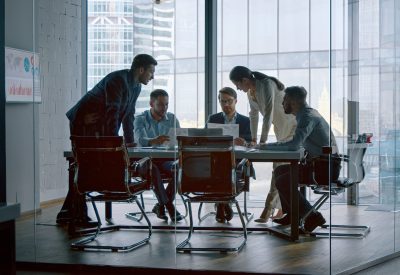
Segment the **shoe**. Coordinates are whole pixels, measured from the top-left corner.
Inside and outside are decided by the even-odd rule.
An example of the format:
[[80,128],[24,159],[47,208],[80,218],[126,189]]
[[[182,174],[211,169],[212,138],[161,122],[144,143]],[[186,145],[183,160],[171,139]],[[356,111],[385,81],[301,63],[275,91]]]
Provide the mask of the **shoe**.
[[71,222],[72,218],[71,220],[70,214],[68,210],[61,210],[57,215],[56,219],[56,223],[59,224],[66,224],[70,222]]
[[225,213],[224,215],[225,209],[223,208],[225,208],[223,204],[222,203],[218,203],[216,204],[217,206],[216,214],[215,218],[217,222],[221,223],[225,223]]
[[306,232],[311,232],[316,228],[319,226],[321,226],[326,223],[326,221],[320,212],[317,212],[313,213],[309,216],[306,219],[304,223],[304,228]]
[[60,225],[64,225],[73,222],[78,226],[83,227],[90,227],[97,226],[97,222],[93,222],[91,218],[88,216],[86,212],[79,215],[73,219],[70,214],[70,211],[66,210],[62,210],[57,214],[56,223]]
[[285,215],[283,218],[275,219],[272,220],[274,221],[272,222],[277,223],[281,225],[287,225],[291,224],[290,217],[289,215]]
[[174,223],[182,220],[183,218],[184,220],[184,216],[179,213],[180,212],[176,210],[173,204],[168,205],[167,203],[167,209],[172,222],[174,222]]
[[184,219],[184,216],[177,211],[175,212],[172,215],[170,214],[171,221],[175,223]]
[[269,218],[273,219],[275,219],[271,217],[271,213],[275,212],[274,211],[274,209],[269,207],[264,207],[264,208],[258,219],[254,220],[255,222],[260,223],[267,223],[267,222]]
[[284,214],[282,210],[283,209],[278,209],[277,213],[273,216],[270,218],[274,219],[278,219],[283,217],[284,215]]
[[230,204],[229,203],[225,203],[227,204],[224,204],[224,208],[225,216],[226,221],[230,221],[233,217],[233,210]]
[[267,223],[268,219],[262,218],[261,217],[259,218],[254,220],[254,222],[261,223]]
[[77,220],[75,224],[75,226],[83,228],[91,228],[96,227],[98,226],[98,222],[97,221],[85,220]]
[[165,208],[164,205],[161,205],[158,203],[153,207],[152,212],[156,214],[158,218],[166,221],[168,220],[168,218],[165,212]]

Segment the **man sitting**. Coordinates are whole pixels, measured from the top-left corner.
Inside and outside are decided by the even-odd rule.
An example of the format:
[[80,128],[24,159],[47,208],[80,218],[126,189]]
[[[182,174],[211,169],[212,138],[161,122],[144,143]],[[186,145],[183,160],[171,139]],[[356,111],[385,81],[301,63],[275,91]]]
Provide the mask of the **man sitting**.
[[[135,142],[140,146],[153,146],[162,145],[169,141],[168,131],[172,128],[179,128],[179,122],[172,113],[167,112],[169,101],[169,97],[167,92],[161,89],[156,89],[150,93],[150,110],[146,110],[135,118],[134,125],[134,134]],[[157,215],[157,217],[166,221],[168,220],[165,210],[166,208],[172,221],[179,221],[184,218],[175,208],[173,203],[176,191],[175,182],[175,176],[172,171],[173,165],[173,161],[153,160],[152,173],[152,178],[154,189],[158,202],[154,207],[152,211]],[[161,172],[168,178],[174,179],[170,182],[165,190],[161,176]]]
[[[232,124],[239,124],[239,136],[234,141],[235,145],[246,146],[252,141],[250,126],[250,122],[249,118],[240,114],[236,112],[237,96],[235,90],[229,87],[223,87],[219,92],[218,96],[219,102],[221,106],[222,112],[215,114],[209,116],[207,123]],[[233,211],[230,205],[226,203],[216,203],[217,207],[216,220],[221,223],[232,220],[233,215]]]
[[[267,149],[288,150],[298,150],[302,145],[308,153],[308,158],[312,158],[322,156],[322,147],[329,146],[332,148],[332,156],[337,156],[338,151],[335,138],[326,120],[314,109],[308,106],[306,102],[307,92],[303,87],[293,86],[285,89],[285,95],[283,101],[283,107],[286,114],[292,114],[296,116],[297,124],[293,140],[287,142],[277,143],[270,143],[260,147]],[[284,213],[287,215],[282,218],[273,220],[276,223],[284,225],[290,224],[290,165],[283,165],[276,168],[274,172],[276,179],[276,184],[280,197]],[[328,175],[330,174],[330,180],[336,180],[339,176],[341,167],[340,162],[335,161],[331,161],[331,165],[330,170],[327,161],[315,170],[315,177],[320,184],[325,184],[329,183],[329,179]],[[320,212],[313,212],[307,218],[304,224],[304,228],[307,232],[311,232],[317,227],[323,225],[326,221]],[[299,200],[299,217],[301,218],[313,207],[298,190],[297,193]],[[308,178],[311,184],[312,174],[312,170],[300,167],[301,170],[299,174],[303,174],[303,177]]]

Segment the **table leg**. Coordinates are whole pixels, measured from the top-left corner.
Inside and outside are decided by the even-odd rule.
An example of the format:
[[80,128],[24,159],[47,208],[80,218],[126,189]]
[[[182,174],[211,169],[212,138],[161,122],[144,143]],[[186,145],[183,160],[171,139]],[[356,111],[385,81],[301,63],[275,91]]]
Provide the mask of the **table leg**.
[[[68,160],[69,165],[68,170],[68,178],[69,188],[68,192],[67,197],[64,203],[63,208],[64,208],[64,204],[65,205],[69,213],[70,222],[68,224],[68,231],[70,235],[74,234],[76,230],[76,221],[74,217],[76,217],[77,213],[76,206],[75,208],[74,202],[76,198],[75,197],[76,195],[74,191],[74,180],[75,170],[73,164],[74,160],[71,156]],[[70,196],[69,198],[68,196],[69,194]]]
[[110,202],[105,202],[105,218],[108,223],[112,223],[112,203]]
[[291,205],[290,203],[291,211],[291,239],[294,240],[298,240],[299,238],[299,208],[298,187],[298,173],[299,167],[298,162],[291,162],[290,167],[290,199]]

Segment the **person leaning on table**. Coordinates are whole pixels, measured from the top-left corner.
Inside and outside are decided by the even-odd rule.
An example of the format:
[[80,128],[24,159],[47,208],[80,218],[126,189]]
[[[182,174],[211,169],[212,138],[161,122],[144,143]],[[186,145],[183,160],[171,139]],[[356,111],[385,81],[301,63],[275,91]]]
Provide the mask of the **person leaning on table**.
[[[257,137],[259,114],[263,116],[262,130],[261,132],[260,143],[266,143],[272,123],[274,126],[274,130],[277,141],[283,141],[290,140],[293,136],[294,130],[296,126],[296,122],[293,116],[285,114],[282,105],[283,93],[284,85],[277,79],[259,72],[255,72],[243,66],[236,66],[230,72],[229,78],[237,88],[237,89],[247,93],[248,100],[250,105],[250,110],[249,114],[251,127],[252,141],[253,145],[257,143]],[[272,174],[270,189],[266,199],[265,206],[259,218],[254,222],[266,223],[271,215],[273,215],[275,209],[278,209],[277,217],[281,216],[279,197],[275,185],[274,175]],[[273,170],[282,163],[273,163]]]
[[[219,90],[218,99],[221,106],[222,112],[208,116],[207,123],[232,124],[239,124],[239,136],[234,141],[235,145],[243,146],[247,146],[251,141],[250,121],[248,117],[240,114],[236,111],[237,98],[237,94],[235,90],[229,87],[224,87]],[[216,206],[217,210],[216,217],[215,217],[218,222],[223,223],[232,219],[233,215],[233,211],[229,203],[217,203]]]
[[[282,104],[286,114],[292,114],[296,117],[297,125],[293,139],[287,142],[279,142],[260,145],[261,148],[272,150],[297,150],[303,147],[308,153],[307,159],[323,156],[322,147],[327,146],[332,147],[332,157],[338,157],[338,151],[335,138],[326,120],[314,109],[308,106],[306,102],[307,91],[303,87],[293,86],[285,89],[285,95]],[[283,165],[278,167],[274,170],[276,189],[277,187],[284,212],[286,214],[283,218],[272,220],[276,223],[284,225],[290,224],[290,165]],[[331,158],[331,166],[329,170],[328,161],[316,163],[315,174],[314,176],[319,184],[329,183],[329,174],[331,181],[338,179],[341,167],[340,162]],[[317,227],[323,225],[326,221],[320,212],[316,211],[311,213],[304,222],[304,228],[306,232],[311,232]],[[299,198],[299,214],[300,220],[313,207],[297,189],[297,195]],[[307,182],[312,183],[312,170],[303,168],[305,166],[300,166],[299,174],[303,174],[303,178],[308,178]]]
[[[80,136],[118,136],[119,130],[122,124],[126,146],[134,146],[134,140],[133,125],[136,102],[141,90],[141,84],[147,85],[149,81],[153,79],[155,68],[157,62],[152,56],[145,54],[138,54],[134,58],[130,69],[119,70],[112,72],[103,78],[72,107],[66,114],[70,122],[70,134]],[[82,225],[90,226],[90,219],[87,214],[87,210],[86,203],[83,196],[77,196],[78,200],[74,201],[72,191],[70,189],[61,210],[57,216],[57,223],[61,223],[68,222],[75,218]],[[76,207],[77,216],[72,218],[71,207],[73,203]]]

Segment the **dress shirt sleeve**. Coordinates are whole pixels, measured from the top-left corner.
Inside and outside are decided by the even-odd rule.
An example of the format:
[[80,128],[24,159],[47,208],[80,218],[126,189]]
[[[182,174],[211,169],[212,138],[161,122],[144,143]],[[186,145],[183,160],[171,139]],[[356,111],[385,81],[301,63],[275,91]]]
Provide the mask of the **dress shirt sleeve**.
[[260,143],[266,142],[267,141],[273,118],[274,98],[275,95],[274,90],[275,90],[273,86],[272,85],[272,81],[266,79],[261,82],[263,86],[263,93],[261,94],[262,98],[261,99],[263,102],[263,109],[261,113],[263,113],[263,121],[261,134]]
[[148,134],[146,128],[146,122],[144,114],[143,116],[141,115],[142,116],[138,116],[134,121],[134,137],[135,143],[136,143],[140,146],[149,146],[149,142],[152,138],[153,137],[148,137]]

